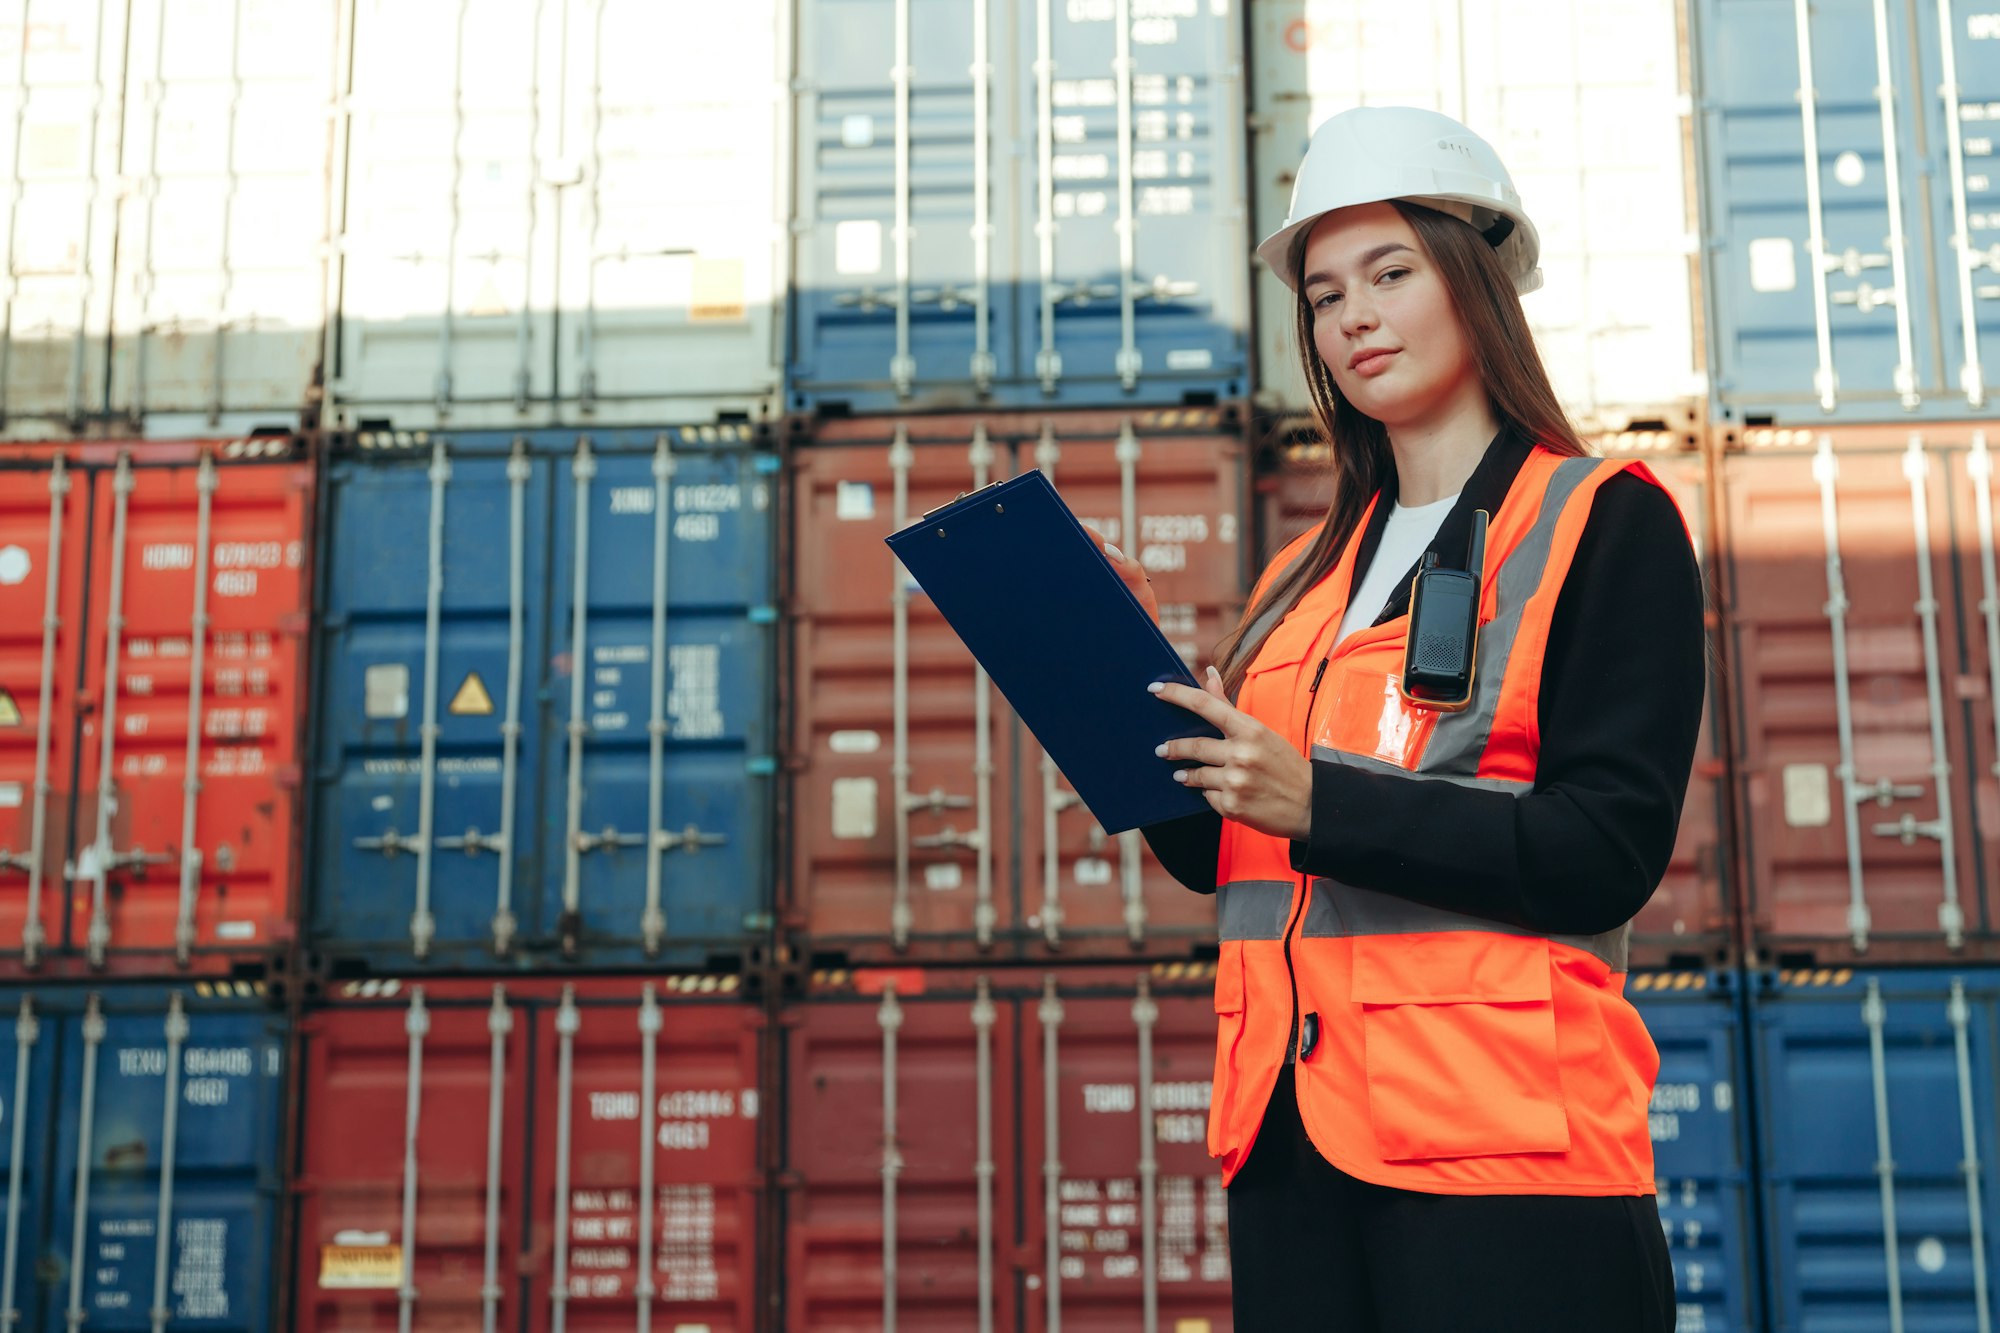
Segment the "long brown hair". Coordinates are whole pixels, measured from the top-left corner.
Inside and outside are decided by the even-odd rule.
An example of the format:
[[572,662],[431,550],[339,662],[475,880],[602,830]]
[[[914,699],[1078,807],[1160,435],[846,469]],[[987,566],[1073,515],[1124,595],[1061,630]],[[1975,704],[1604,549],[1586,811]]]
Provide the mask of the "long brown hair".
[[[1561,409],[1528,326],[1514,284],[1483,237],[1468,222],[1431,208],[1398,200],[1391,203],[1413,228],[1423,248],[1437,266],[1450,301],[1463,326],[1493,412],[1500,421],[1560,455],[1581,455],[1589,452]],[[1394,471],[1394,458],[1385,426],[1349,404],[1314,347],[1314,313],[1300,284],[1296,302],[1296,338],[1318,428],[1329,443],[1334,485],[1324,527],[1299,561],[1248,607],[1238,626],[1217,645],[1214,657],[1232,699],[1269,630],[1293,605],[1332,570],[1373,495]],[[1295,240],[1290,258],[1294,278],[1300,275],[1310,228]],[[1267,626],[1252,643],[1246,635],[1261,622]]]

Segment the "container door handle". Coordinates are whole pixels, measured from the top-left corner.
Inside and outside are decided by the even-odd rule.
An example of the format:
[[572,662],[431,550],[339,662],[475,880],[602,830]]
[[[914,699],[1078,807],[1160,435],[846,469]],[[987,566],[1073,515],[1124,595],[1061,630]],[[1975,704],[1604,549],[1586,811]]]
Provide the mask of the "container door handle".
[[1131,44],[1130,0],[1115,0],[1116,37],[1114,67],[1117,102],[1119,216],[1117,225],[1120,277],[1119,285],[1121,344],[1114,363],[1123,389],[1129,393],[1137,388],[1143,357],[1136,341],[1136,237],[1137,219],[1134,209],[1133,118],[1133,58]]
[[575,495],[570,658],[571,680],[567,760],[567,830],[561,928],[563,954],[574,957],[582,930],[580,918],[584,741],[588,732],[585,710],[586,695],[590,533],[590,483],[597,470],[588,435],[579,439],[572,465]]
[[154,1291],[151,1313],[152,1333],[164,1333],[172,1314],[167,1301],[171,1264],[171,1218],[176,1179],[177,1140],[182,1052],[190,1028],[180,992],[172,992],[164,1027],[167,1046],[159,1194],[156,1225]]
[[1137,992],[1132,1011],[1138,1038],[1138,1116],[1140,1132],[1138,1171],[1141,1189],[1143,1333],[1158,1333],[1158,1270],[1157,1161],[1153,1099],[1154,1065],[1153,1035],[1159,1012],[1145,974],[1137,978]]
[[667,433],[658,435],[652,468],[654,480],[654,535],[650,678],[651,694],[649,737],[648,822],[645,902],[640,925],[643,948],[649,956],[657,953],[667,931],[662,896],[662,814],[664,775],[664,742],[668,727],[666,719],[667,629],[668,614],[670,505],[676,464]]
[[1897,326],[1898,364],[1893,377],[1901,405],[1908,411],[1920,406],[1909,299],[1907,243],[1903,219],[1900,159],[1894,99],[1896,88],[1888,36],[1887,0],[1874,0],[1873,15],[1878,77],[1876,91],[1882,125],[1883,159],[1888,219],[1888,236]]
[[441,621],[444,574],[443,550],[447,487],[453,471],[441,436],[434,443],[428,476],[431,492],[428,532],[428,565],[424,659],[424,691],[420,769],[419,826],[413,849],[418,859],[416,875],[416,899],[411,925],[412,952],[418,960],[427,957],[436,929],[430,900],[435,838],[435,795],[437,768],[439,659],[441,652]]
[[1037,0],[1037,54],[1034,68],[1037,79],[1037,170],[1038,214],[1036,232],[1038,240],[1040,289],[1040,348],[1036,360],[1036,371],[1043,394],[1053,395],[1062,375],[1062,363],[1056,344],[1055,309],[1057,300],[1055,258],[1058,225],[1054,213],[1054,159],[1053,92],[1054,70],[1051,0]]
[[1045,1333],[1061,1333],[1060,1202],[1062,1171],[1059,1148],[1059,1067],[1058,1033],[1065,1014],[1053,974],[1045,974],[1042,999],[1037,1010],[1043,1030],[1043,1103],[1045,1150],[1043,1169],[1045,1242]]
[[109,874],[124,867],[165,861],[171,859],[136,848],[120,851],[113,846],[110,817],[118,802],[113,764],[119,694],[119,670],[125,621],[123,608],[125,560],[129,531],[129,499],[135,484],[128,453],[120,451],[114,476],[114,520],[104,673],[101,688],[103,704],[99,727],[99,764],[95,839],[79,858],[78,872],[92,881],[92,910],[86,938],[89,963],[94,967],[102,967],[112,937],[106,897]]
[[414,1256],[417,1245],[415,1233],[418,1184],[418,1147],[422,1101],[423,1044],[430,1023],[422,986],[413,988],[405,1025],[408,1042],[404,1160],[401,1205],[400,1283],[398,1294],[398,1333],[411,1333],[418,1290],[414,1281]]
[[997,1011],[991,996],[989,979],[983,974],[977,978],[976,996],[971,1012],[976,1044],[976,1148],[975,1177],[978,1195],[979,1333],[994,1333],[994,1178],[996,1171],[993,1146],[992,1099],[992,1033]]
[[1947,749],[1937,624],[1938,611],[1931,560],[1927,488],[1929,461],[1920,436],[1913,436],[1904,455],[1904,471],[1910,485],[1919,594],[1916,607],[1922,626],[1931,753],[1932,790],[1938,804],[1933,836],[1941,843],[1943,896],[1939,909],[1940,928],[1950,949],[1964,946],[1964,916],[1958,893],[1956,850],[1952,813],[1950,756]]
[[[53,458],[49,480],[48,568],[46,573],[39,703],[37,718],[36,759],[30,841],[25,853],[0,852],[0,868],[21,868],[28,875],[28,900],[22,940],[24,966],[37,967],[47,938],[41,911],[48,804],[53,789],[50,775],[56,635],[60,627],[60,568],[63,532],[63,506],[71,484],[64,459],[59,453]],[[12,1310],[11,1301],[6,1301],[3,1308]]]
[[[975,800],[977,814],[974,924],[976,945],[982,950],[991,948],[998,915],[993,898],[993,804],[994,762],[992,742],[992,711],[990,678],[984,667],[975,663],[974,700],[975,749],[974,766]],[[983,489],[989,482],[995,455],[984,421],[975,422],[970,449],[974,490]]]
[[1838,466],[1828,434],[1820,435],[1812,469],[1819,487],[1828,595],[1823,611],[1830,622],[1834,664],[1836,714],[1849,878],[1850,899],[1848,923],[1857,951],[1866,950],[1872,921],[1866,899],[1857,806],[1866,797],[1856,777],[1847,647],[1846,618],[1849,606],[1840,556],[1836,488]]
[[502,734],[503,752],[502,802],[496,909],[492,925],[494,950],[497,956],[507,956],[517,931],[517,919],[511,904],[521,728],[521,686],[524,651],[524,608],[525,510],[527,489],[532,473],[524,437],[515,437],[507,468],[510,502],[509,527],[509,581],[510,589],[507,700]]
[[554,1263],[551,1297],[551,1333],[566,1333],[570,1226],[569,1207],[575,1036],[580,1027],[580,1012],[575,1005],[573,985],[565,985],[556,1021],[559,1043],[557,1125],[555,1174]]
[[466,22],[471,0],[459,0],[452,50],[452,66],[449,85],[451,92],[451,145],[452,161],[445,215],[446,226],[442,264],[444,272],[444,289],[439,318],[438,360],[433,389],[433,405],[441,418],[449,413],[454,394],[453,372],[457,262],[457,249],[461,224],[461,197],[467,168],[462,152],[466,119],[464,100],[464,55],[466,43]]
[[496,1333],[503,1290],[499,1278],[500,1208],[502,1185],[501,1165],[504,1116],[507,1043],[513,1028],[513,1015],[507,1004],[503,986],[495,984],[488,1019],[490,1045],[489,1099],[488,1103],[484,1256],[484,1276],[481,1290],[482,1312],[482,1333]]
[[974,220],[972,230],[975,292],[974,297],[974,348],[969,369],[976,393],[989,394],[998,369],[991,348],[991,246],[994,232],[991,203],[991,89],[993,69],[988,47],[989,0],[973,0],[973,57],[970,72],[973,81],[974,149]]
[[19,1323],[20,1313],[16,1304],[17,1259],[22,1211],[22,1193],[25,1127],[30,1100],[31,1056],[39,1035],[39,1023],[35,1016],[32,996],[23,995],[15,1027],[17,1045],[15,1074],[11,1102],[15,1109],[10,1134],[10,1162],[14,1165],[9,1174],[4,1258],[0,1258],[0,1324],[11,1329]]
[[211,619],[208,607],[213,501],[219,480],[210,451],[202,451],[197,477],[198,508],[192,619],[190,629],[191,651],[186,754],[184,765],[180,885],[175,938],[176,958],[184,967],[190,960],[196,940],[196,910],[203,856],[196,840],[196,819],[200,790],[200,740],[202,733],[205,654]]
[[1814,381],[1822,411],[1831,413],[1838,405],[1837,378],[1833,363],[1827,282],[1828,263],[1825,233],[1810,14],[1810,0],[1794,0],[1794,14],[1800,84],[1798,95],[1801,111],[1804,175],[1806,190],[1818,360]]
[[[1143,835],[1135,828],[1119,835],[1125,922],[1129,940],[1134,947],[1142,947],[1145,940],[1147,917],[1143,888]],[[1142,448],[1131,418],[1127,417],[1122,420],[1114,457],[1120,466],[1121,518],[1126,536],[1137,559],[1144,550],[1137,501],[1137,480]],[[1153,1283],[1156,1276],[1149,1263],[1146,1282]]]
[[1880,1188],[1880,1203],[1884,1232],[1884,1248],[1891,1333],[1904,1333],[1904,1314],[1901,1286],[1897,1207],[1888,1105],[1884,1031],[1886,1015],[1878,978],[1869,977],[1862,1015],[1869,1034],[1874,1116],[1878,1157],[1875,1166]]
[[892,238],[896,265],[895,350],[889,367],[892,384],[899,400],[907,400],[913,394],[915,374],[910,328],[912,209],[910,94],[913,71],[911,63],[911,0],[894,0],[894,62],[890,71],[894,102],[894,217]]
[[[1973,282],[1973,269],[1983,263],[2000,269],[2000,254],[1983,256],[1971,249],[1964,149],[1952,0],[1937,0],[1942,81],[1938,92],[1942,101],[1948,152],[1948,174],[1951,190],[1953,225],[1952,243],[1960,304],[1964,353],[1958,384],[1970,408],[1983,408],[1985,400],[1979,324]],[[1981,1321],[1987,1317],[1982,1301]]]
[[94,992],[88,998],[83,1025],[84,1047],[80,1103],[78,1113],[78,1147],[75,1174],[67,1324],[72,1331],[81,1328],[88,1317],[83,1305],[83,1291],[92,1164],[97,1064],[106,1028],[99,995]]
[[655,1195],[657,1088],[657,1039],[662,1027],[662,1014],[652,984],[644,987],[639,1017],[641,1065],[641,1107],[639,1154],[640,1176],[638,1270],[635,1288],[638,1333],[650,1333],[655,1295],[653,1229],[658,1207]]
[[883,1034],[882,1102],[883,1116],[882,1189],[883,1211],[882,1265],[883,1271],[883,1333],[897,1333],[897,1187],[902,1165],[898,1133],[897,1068],[897,1036],[904,1020],[893,982],[885,984],[877,1018]]
[[1957,1090],[1960,1110],[1963,1158],[1960,1166],[1965,1177],[1978,1333],[1993,1333],[1983,1211],[1978,1144],[1978,1122],[1974,1108],[1973,1079],[1968,1036],[1970,1013],[1962,978],[1953,977],[1948,1012],[1954,1035]]

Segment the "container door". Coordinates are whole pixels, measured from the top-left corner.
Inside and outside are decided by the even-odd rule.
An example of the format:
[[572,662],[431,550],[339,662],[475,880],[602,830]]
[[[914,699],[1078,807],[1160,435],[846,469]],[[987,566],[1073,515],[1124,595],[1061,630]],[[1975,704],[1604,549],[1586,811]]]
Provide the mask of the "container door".
[[560,332],[557,394],[596,423],[707,422],[726,412],[767,419],[779,405],[778,306],[784,294],[780,256],[790,250],[780,198],[790,166],[780,139],[789,57],[787,6],[768,0],[705,6],[663,6],[648,0],[609,0],[568,8],[567,48],[548,48],[542,59],[551,64],[567,49],[564,143],[571,174],[560,191]]
[[1041,1291],[1027,1301],[1028,1329],[1104,1331],[1156,1327],[1197,1332],[1231,1326],[1226,1200],[1221,1178],[1207,1152],[1207,1117],[1214,1060],[1214,1013],[1206,996],[1153,991],[1144,979],[1132,994],[1065,993],[1051,974],[1038,1001],[1022,1000],[1020,1022],[1033,1034],[1025,1040],[1021,1108],[1030,1272],[1040,1275]]
[[1705,226],[1716,237],[1707,260],[1716,322],[1713,359],[1715,395],[1737,414],[1811,419],[1837,412],[1864,419],[1894,418],[1939,398],[1948,414],[1964,409],[1938,347],[1938,275],[1951,272],[1924,223],[1921,106],[1936,78],[1920,76],[1915,40],[1935,22],[1935,0],[1838,0],[1797,8],[1755,0],[1706,0],[1699,15],[1705,105],[1705,179],[1712,188]]
[[11,432],[28,439],[64,435],[80,418],[101,413],[105,394],[107,332],[109,327],[121,143],[119,72],[125,59],[127,5],[103,0],[58,0],[36,6],[28,20],[12,14],[0,30],[0,85],[9,87],[7,203],[1,210],[7,283],[0,301],[0,326],[7,330],[7,354],[0,368],[0,413]]
[[1017,1328],[1016,1201],[1024,1164],[1018,1156],[1015,1059],[1016,1005],[979,994],[905,999],[887,992],[872,1000],[810,1004],[791,1028],[785,1259],[788,1329],[863,1330],[893,1326],[911,1333]]
[[1661,1063],[1650,1105],[1649,1124],[1659,1191],[1657,1203],[1674,1267],[1680,1327],[1705,1329],[1712,1333],[1750,1333],[1759,1327],[1755,1246],[1746,1146],[1737,996],[1713,986],[1710,973],[1634,973],[1627,990],[1659,1050]]
[[0,948],[32,966],[63,945],[67,886],[63,868],[72,818],[79,652],[84,635],[82,602],[89,530],[90,480],[59,457],[9,467],[0,486]]
[[523,805],[539,761],[540,734],[522,711],[534,707],[547,570],[546,501],[549,468],[519,448],[513,458],[450,453],[441,440],[428,458],[362,459],[332,465],[319,701],[313,901],[313,932],[333,950],[377,955],[390,965],[413,956],[487,960],[513,951],[522,925],[536,920],[535,828]]
[[[1160,608],[1160,625],[1199,679],[1214,645],[1233,627],[1241,607],[1241,445],[1229,436],[1179,437],[1155,435],[1127,418],[1117,441],[1065,439],[1048,423],[1039,442],[1020,446],[1019,463],[1045,472],[1080,519],[1148,568]],[[1214,937],[1213,899],[1191,893],[1149,856],[1138,830],[1108,838],[1030,733],[1020,740],[1029,782],[1024,796],[1023,855],[1028,930],[1054,950],[1077,951],[1185,950],[1192,940]]]
[[988,0],[904,0],[815,0],[799,7],[800,95],[796,104],[797,292],[790,376],[801,383],[793,407],[836,399],[860,411],[971,403],[1022,375],[1006,262],[1014,174],[1001,166],[999,143],[1013,91],[1003,7]]
[[112,470],[96,471],[84,686],[97,705],[82,729],[71,939],[98,966],[111,954],[167,954],[182,964],[202,955],[265,955],[289,942],[292,921],[294,820],[305,623],[304,547],[312,501],[309,467],[219,462],[211,452],[196,466],[134,467],[127,456]]
[[447,1327],[478,1327],[491,1318],[518,1327],[519,1193],[530,1082],[526,1032],[532,1016],[500,987],[442,988],[433,1004],[423,988],[371,982],[365,989],[382,1003],[342,1004],[308,1018],[298,1197],[296,1328],[347,1332],[396,1329],[405,1311]]
[[4,1230],[0,1230],[0,1316],[12,1325],[34,1317],[41,1278],[37,1265],[45,1249],[44,1208],[48,1186],[48,1137],[55,1123],[45,1110],[59,1093],[53,1080],[58,1043],[49,1009],[28,996],[13,992],[4,997],[4,1013],[0,1013],[0,1138],[0,1162],[4,1162]]
[[1022,5],[1018,49],[1036,56],[1021,61],[1022,139],[1035,146],[1037,188],[1015,200],[1024,278],[1019,290],[1023,368],[1041,394],[1075,402],[1207,402],[1242,393],[1247,351],[1247,173],[1244,169],[1241,18],[1229,4],[1150,6],[1129,3],[1067,4],[1036,0]]
[[1946,671],[1961,661],[1960,619],[1944,608],[1951,572],[1946,456],[1894,431],[1837,450],[1831,438],[1799,431],[1799,446],[1732,456],[1728,461],[1737,717],[1742,720],[1743,821],[1752,930],[1768,949],[1807,948],[1828,956],[1948,957],[1982,921],[1965,783],[1951,778],[1970,771],[1956,696],[1947,696]]
[[120,201],[110,406],[157,437],[276,425],[292,430],[317,380],[325,319],[328,172],[323,148],[334,88],[337,6],[329,0],[279,4],[270,0],[226,0],[205,5],[134,5],[127,49],[122,171],[135,185]]
[[1929,144],[1928,198],[1929,240],[1939,274],[1938,317],[1943,333],[1941,407],[1968,417],[1991,411],[2000,371],[2000,163],[1995,157],[2000,140],[2000,22],[1990,10],[1949,0],[1931,0],[1916,6],[1923,75],[1908,82],[1911,99],[1922,108],[1923,130]]
[[332,398],[345,425],[385,419],[398,425],[523,426],[544,422],[554,386],[556,202],[562,189],[577,183],[579,167],[561,135],[561,6],[514,0],[479,5],[407,5],[388,0],[365,0],[355,7],[347,100],[338,364],[331,377]]
[[772,606],[770,494],[767,465],[748,453],[677,453],[664,436],[650,452],[598,452],[586,436],[555,467],[555,551],[548,695],[558,729],[551,734],[544,799],[547,844],[568,849],[561,863],[552,862],[538,932],[559,942],[565,956],[604,962],[666,956],[695,965],[716,951],[737,953],[768,924]]
[[661,1002],[647,986],[638,1004],[566,997],[537,1017],[535,1196],[527,1238],[547,1277],[532,1283],[530,1329],[600,1330],[707,1328],[713,1333],[746,1333],[755,1328],[760,1295],[756,1283],[758,1062],[754,1010]]
[[926,511],[1009,474],[1009,465],[981,428],[969,436],[914,446],[817,448],[796,453],[797,615],[792,622],[799,679],[793,745],[801,761],[792,925],[860,953],[971,957],[991,948],[1017,918],[1008,888],[1015,854],[1008,808],[1012,756],[1005,739],[1006,705],[967,650],[883,543],[886,537]]
[[1968,1329],[1987,1327],[1996,1316],[1993,1278],[2000,1266],[1993,1212],[2000,1147],[1994,1101],[1995,997],[2000,981],[1992,972],[1859,973],[1842,970],[1780,974],[1771,990],[1751,996],[1773,1323],[1782,1329],[1849,1326]]
[[46,1288],[42,1328],[153,1330],[158,1309],[175,1328],[255,1331],[272,1327],[281,1122],[283,1033],[276,1017],[256,1012],[218,1011],[190,998],[148,990],[127,997],[112,992],[62,1021],[61,1100],[55,1106],[55,1173],[44,1254],[58,1278]]

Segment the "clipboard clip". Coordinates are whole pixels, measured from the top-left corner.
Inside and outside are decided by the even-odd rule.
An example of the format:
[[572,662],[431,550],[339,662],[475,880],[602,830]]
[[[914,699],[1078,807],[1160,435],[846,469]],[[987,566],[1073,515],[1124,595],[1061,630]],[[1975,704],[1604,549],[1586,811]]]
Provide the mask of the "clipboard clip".
[[972,497],[997,488],[1002,482],[995,481],[974,491],[960,492],[952,499],[922,514],[919,522],[928,521],[936,515]]

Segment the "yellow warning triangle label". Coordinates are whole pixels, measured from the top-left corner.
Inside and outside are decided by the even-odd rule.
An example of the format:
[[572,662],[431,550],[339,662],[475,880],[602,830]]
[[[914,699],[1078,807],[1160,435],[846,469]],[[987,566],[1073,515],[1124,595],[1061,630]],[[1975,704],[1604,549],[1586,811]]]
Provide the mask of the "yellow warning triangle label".
[[0,727],[11,727],[23,725],[23,717],[13,695],[7,690],[0,687]]
[[494,704],[478,672],[470,671],[450,702],[449,712],[454,715],[491,715],[494,711]]

